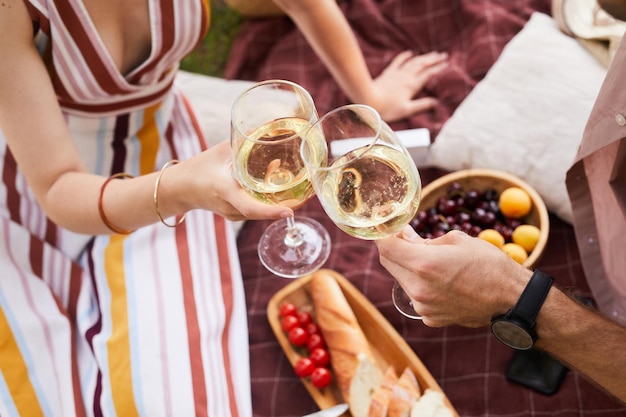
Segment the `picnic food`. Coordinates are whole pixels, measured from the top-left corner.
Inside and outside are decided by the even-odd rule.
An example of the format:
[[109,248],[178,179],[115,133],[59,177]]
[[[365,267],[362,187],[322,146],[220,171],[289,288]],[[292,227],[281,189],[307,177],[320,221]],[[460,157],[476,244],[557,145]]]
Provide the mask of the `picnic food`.
[[388,367],[381,384],[372,395],[371,401],[369,406],[368,417],[386,417],[388,413],[389,404],[393,395],[393,389],[398,381],[398,375],[393,367]]
[[524,263],[528,257],[526,250],[521,246],[515,243],[507,243],[501,248],[507,255],[520,264]]
[[375,360],[368,341],[360,326],[341,289],[335,279],[322,271],[318,271],[310,283],[310,292],[314,304],[316,321],[320,328],[330,355],[330,360],[336,383],[343,398],[348,403],[352,417],[367,417],[372,394],[382,382],[383,374]]
[[500,248],[505,244],[505,240],[501,233],[494,229],[484,229],[479,233],[477,237],[487,241]]
[[414,373],[410,368],[406,368],[400,376],[397,382],[393,388],[392,397],[389,403],[387,417],[409,417],[412,409],[421,396],[421,391]]
[[522,224],[516,228],[513,232],[512,237],[512,241],[518,244],[523,247],[528,254],[533,251],[539,240],[540,236],[540,232],[539,228],[533,225],[527,224]]
[[329,385],[332,381],[332,374],[328,368],[329,364],[329,354],[325,347],[325,342],[319,332],[319,328],[308,311],[299,311],[296,305],[290,302],[283,302],[279,307],[279,313],[281,320],[281,328],[287,335],[289,341],[303,356],[298,359],[294,365],[294,372],[301,378],[310,378],[312,384],[317,388],[322,389]]
[[311,358],[303,357],[298,360],[294,366],[295,373],[302,378],[308,377],[312,374],[315,369],[315,364]]
[[426,389],[421,397],[415,404],[411,410],[410,417],[422,417],[426,416],[431,417],[452,417],[453,415],[449,408],[445,404],[443,393],[432,389]]
[[311,381],[315,387],[322,389],[329,385],[331,383],[332,377],[330,371],[326,368],[322,367],[318,367],[314,369],[311,375]]
[[[464,189],[460,183],[454,182],[448,186],[445,194],[438,198],[434,207],[425,208],[420,210],[410,224],[418,234],[425,238],[436,238],[452,230],[459,230],[489,242],[502,249],[511,257],[519,263],[524,263],[535,248],[540,238],[541,232],[537,226],[525,223],[525,217],[533,207],[531,197],[524,189],[514,186],[508,187],[499,192],[493,188],[487,188],[483,190],[473,189]],[[523,247],[523,254],[519,251]]]
[[510,187],[502,191],[499,198],[499,204],[502,214],[510,218],[520,218],[528,214],[532,207],[532,202],[530,197],[526,191],[519,187]]
[[[376,361],[368,341],[340,286],[333,276],[322,270],[315,273],[309,284],[309,292],[313,301],[315,321],[319,326],[331,359],[331,368],[338,388],[344,400],[348,404],[352,417],[390,417],[445,416],[454,414],[448,407],[445,397],[442,393],[432,394],[421,404],[421,390],[416,377],[411,368],[397,369],[388,365],[383,372],[380,364]],[[429,412],[424,414],[410,414],[419,405],[420,410],[433,410],[434,415]]]

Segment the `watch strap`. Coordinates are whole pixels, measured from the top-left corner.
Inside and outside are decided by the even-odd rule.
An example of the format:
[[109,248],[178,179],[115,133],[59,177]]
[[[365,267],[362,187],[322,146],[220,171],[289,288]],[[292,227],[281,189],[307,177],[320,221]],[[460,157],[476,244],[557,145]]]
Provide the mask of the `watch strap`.
[[535,270],[514,308],[512,309],[512,313],[523,320],[530,325],[534,325],[537,316],[546,298],[553,283],[554,279],[550,276],[538,270]]

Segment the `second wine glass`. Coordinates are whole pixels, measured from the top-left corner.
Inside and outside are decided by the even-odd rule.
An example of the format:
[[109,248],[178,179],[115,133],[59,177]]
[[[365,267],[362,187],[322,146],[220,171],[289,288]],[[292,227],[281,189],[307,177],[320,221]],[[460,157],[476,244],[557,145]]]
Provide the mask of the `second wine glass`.
[[[300,153],[300,145],[306,139],[306,135],[322,135],[310,127],[319,119],[311,95],[302,87],[295,83],[283,80],[269,80],[255,84],[240,95],[234,102],[231,113],[231,143],[234,173],[243,188],[253,196],[269,204],[283,205],[295,209],[301,206],[315,194]],[[327,260],[330,252],[330,238],[325,228],[313,218],[299,216],[276,221],[265,230],[259,242],[258,249],[259,258],[266,268],[277,275],[288,278],[295,278],[314,272]],[[319,139],[310,141],[319,144],[323,143]]]
[[[410,154],[398,137],[382,119],[376,110],[366,105],[354,104],[340,107],[321,117],[313,127],[324,135],[326,164],[319,164],[319,146],[311,140],[302,144],[302,155],[319,200],[330,219],[343,231],[357,238],[369,240],[381,239],[395,234],[411,221],[418,209],[421,192],[421,180],[416,166]],[[394,305],[404,315],[411,318],[419,318],[403,290],[396,282],[392,294]]]

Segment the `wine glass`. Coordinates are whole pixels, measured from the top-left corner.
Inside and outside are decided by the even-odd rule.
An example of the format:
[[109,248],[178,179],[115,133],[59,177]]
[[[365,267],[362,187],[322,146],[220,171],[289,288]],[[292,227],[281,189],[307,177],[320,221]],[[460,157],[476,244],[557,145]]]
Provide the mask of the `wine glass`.
[[[411,156],[398,137],[382,119],[376,110],[366,105],[351,104],[333,110],[320,118],[313,128],[322,132],[326,147],[323,157],[319,156],[319,145],[310,140],[303,143],[301,152],[319,200],[330,218],[341,230],[357,238],[369,240],[381,239],[395,234],[414,217],[418,209],[421,191],[421,180],[416,166]],[[411,318],[420,318],[413,308],[410,299],[396,281],[391,298],[400,313]],[[320,159],[328,162],[320,164]]]
[[[234,173],[242,187],[253,196],[268,204],[282,205],[297,209],[315,194],[313,187],[309,180],[308,173],[300,155],[300,145],[308,135],[322,135],[311,127],[319,118],[311,95],[302,87],[292,82],[281,80],[269,80],[255,84],[240,94],[234,102],[231,113],[231,144]],[[275,221],[265,230],[258,244],[259,257],[264,266],[276,275],[287,278],[297,278],[315,271],[323,265],[330,253],[330,236],[324,227],[314,219],[302,216]]]

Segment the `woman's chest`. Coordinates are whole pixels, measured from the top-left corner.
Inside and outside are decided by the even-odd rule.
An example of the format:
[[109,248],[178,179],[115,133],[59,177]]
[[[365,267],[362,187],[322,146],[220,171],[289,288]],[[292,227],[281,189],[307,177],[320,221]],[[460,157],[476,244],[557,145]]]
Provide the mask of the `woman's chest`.
[[138,66],[150,56],[152,46],[151,11],[150,0],[84,0],[86,11],[105,48],[119,71],[123,74],[127,74]]

